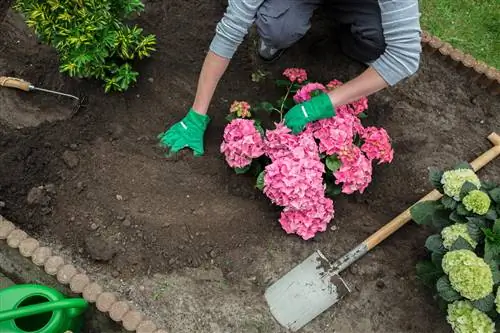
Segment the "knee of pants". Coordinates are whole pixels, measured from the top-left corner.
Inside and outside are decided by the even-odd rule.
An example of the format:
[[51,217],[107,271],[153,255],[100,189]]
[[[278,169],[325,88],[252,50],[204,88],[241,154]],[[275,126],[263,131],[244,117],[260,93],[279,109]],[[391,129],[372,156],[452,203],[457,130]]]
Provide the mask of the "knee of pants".
[[340,40],[343,51],[348,55],[363,63],[369,63],[377,59],[385,52],[386,46],[385,38],[381,29],[365,29],[361,32],[352,27],[346,31],[342,31]]
[[257,31],[264,42],[268,45],[278,49],[288,48],[303,37],[306,34],[310,27],[309,21],[300,18],[291,11],[285,8],[275,8],[274,10],[258,13],[256,20]]

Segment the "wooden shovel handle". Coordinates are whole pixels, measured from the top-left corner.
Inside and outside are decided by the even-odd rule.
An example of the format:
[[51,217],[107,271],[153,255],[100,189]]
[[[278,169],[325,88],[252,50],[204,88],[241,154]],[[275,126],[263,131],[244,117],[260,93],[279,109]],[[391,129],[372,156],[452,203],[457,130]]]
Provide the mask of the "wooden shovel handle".
[[19,89],[25,91],[30,91],[31,85],[30,83],[21,79],[10,77],[0,76],[0,86]]
[[[368,251],[372,249],[412,219],[411,218],[410,209],[418,203],[425,201],[433,201],[438,200],[443,196],[438,190],[433,190],[421,199],[411,207],[406,210],[384,226],[368,238],[363,242],[366,246]],[[500,155],[500,136],[495,133],[491,133],[488,137],[489,140],[494,146],[470,163],[473,169],[477,171]]]

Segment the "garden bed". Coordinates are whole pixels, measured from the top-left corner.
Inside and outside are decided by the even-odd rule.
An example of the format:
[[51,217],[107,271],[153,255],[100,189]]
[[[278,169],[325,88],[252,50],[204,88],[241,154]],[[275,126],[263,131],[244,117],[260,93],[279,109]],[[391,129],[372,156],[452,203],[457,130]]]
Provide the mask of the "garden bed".
[[[327,32],[328,24],[320,20],[306,38],[286,53],[280,63],[264,66],[254,57],[253,35],[241,48],[220,86],[211,109],[213,119],[206,136],[206,156],[194,159],[188,153],[167,161],[157,147],[156,135],[184,115],[194,97],[198,73],[217,21],[224,11],[224,4],[199,1],[148,1],[145,14],[138,19],[147,32],[158,35],[158,51],[138,65],[140,76],[136,87],[123,94],[104,95],[102,87],[94,82],[71,80],[59,74],[57,58],[51,49],[39,45],[17,16],[11,13],[0,27],[5,33],[0,36],[0,66],[2,73],[25,78],[42,87],[60,88],[73,94],[80,90],[89,97],[89,105],[71,118],[35,126],[52,105],[61,119],[67,115],[61,101],[46,96],[1,90],[0,114],[4,123],[13,114],[28,109],[35,118],[0,127],[0,213],[37,238],[73,260],[108,289],[119,292],[172,332],[281,332],[281,328],[272,320],[262,295],[267,286],[318,248],[332,259],[348,250],[430,190],[427,178],[427,167],[444,168],[462,160],[471,160],[490,147],[487,134],[500,129],[500,99],[477,86],[435,56],[423,56],[420,73],[405,83],[369,98],[368,122],[386,128],[393,139],[395,154],[393,163],[376,168],[373,182],[364,195],[335,201],[336,217],[331,229],[310,241],[285,235],[278,223],[279,212],[255,189],[252,177],[235,175],[226,165],[219,149],[228,107],[235,98],[258,102],[270,94],[273,81],[285,67],[301,66],[308,69],[312,76],[323,82],[335,78],[346,82],[363,68],[341,55]],[[449,328],[426,290],[415,278],[415,262],[425,253],[422,245],[428,232],[409,224],[345,273],[354,293],[305,328],[303,332],[448,332]],[[499,180],[500,164],[497,160],[481,172],[482,177]],[[258,70],[270,71],[269,79],[258,84],[251,81],[251,75]]]

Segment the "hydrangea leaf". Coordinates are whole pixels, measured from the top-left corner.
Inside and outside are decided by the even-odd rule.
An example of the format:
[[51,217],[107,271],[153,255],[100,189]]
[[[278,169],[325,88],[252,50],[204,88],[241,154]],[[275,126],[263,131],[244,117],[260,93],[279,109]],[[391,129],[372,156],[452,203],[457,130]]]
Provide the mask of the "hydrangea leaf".
[[327,157],[325,163],[328,169],[332,171],[332,172],[336,172],[341,166],[341,162],[337,156],[335,155],[331,155]]
[[480,226],[474,222],[468,222],[467,225],[467,229],[469,234],[474,241],[479,242],[481,241],[484,236],[484,234],[482,231]]
[[456,210],[449,215],[449,219],[454,222],[459,223],[466,223],[467,221],[466,217],[459,215]]
[[500,187],[497,187],[488,192],[490,193],[489,194],[493,201],[494,201],[499,204],[500,204]]
[[437,252],[433,252],[431,255],[431,260],[436,266],[440,267],[442,266],[442,262],[444,254],[442,253]]
[[234,168],[236,174],[242,174],[246,173],[250,170],[251,166],[251,164],[249,164],[249,165],[243,168]]
[[463,238],[459,236],[455,242],[453,244],[450,249],[450,251],[459,250],[467,250],[474,251],[473,247]]
[[494,221],[496,220],[498,216],[497,213],[493,207],[490,207],[490,208],[486,214],[483,216],[488,219]]
[[274,106],[269,102],[262,102],[256,105],[255,105],[254,109],[257,110],[262,110],[267,112],[270,113],[274,110]]
[[495,296],[492,294],[490,294],[485,297],[481,299],[472,302],[473,306],[477,309],[483,312],[487,313],[494,309],[495,301]]
[[426,201],[415,204],[411,207],[410,211],[412,218],[417,224],[424,225],[431,225],[433,220],[432,217],[439,207],[437,203],[433,201]]
[[[493,182],[483,181],[481,183],[481,188],[486,191],[490,191],[496,188],[497,187],[496,183]],[[500,192],[500,187],[499,190]]]
[[416,272],[417,276],[422,282],[422,283],[428,287],[434,287],[438,279],[444,274],[440,266],[435,265],[432,261],[421,261],[416,263]]
[[445,276],[440,277],[436,283],[436,288],[438,293],[440,297],[448,302],[452,302],[458,300],[462,298],[460,294],[456,291],[453,288],[447,276],[443,275]]
[[430,251],[432,252],[443,253],[445,252],[445,247],[444,249],[442,237],[438,234],[436,234],[428,237],[425,243],[425,247]]
[[451,223],[448,213],[448,212],[442,209],[437,209],[434,213],[432,217],[432,225],[439,230],[444,228],[445,227],[450,225]]
[[461,162],[456,165],[455,165],[453,169],[455,170],[462,169],[469,169],[473,170],[472,166],[467,162]]
[[264,181],[265,171],[261,171],[263,172],[260,172],[257,178],[256,183],[256,188],[260,190],[263,190],[264,186]]
[[442,205],[447,209],[453,210],[457,207],[458,203],[457,201],[456,201],[452,198],[446,195],[445,194],[441,200]]
[[469,213],[465,207],[462,203],[459,203],[456,209],[456,212],[460,215],[465,216],[469,214]]
[[461,190],[460,191],[460,199],[462,199],[470,192],[474,190],[477,190],[478,188],[476,185],[468,181],[466,181],[462,186]]
[[429,179],[433,186],[441,193],[443,193],[443,185],[441,182],[442,177],[444,172],[440,170],[432,168],[432,169],[429,170]]

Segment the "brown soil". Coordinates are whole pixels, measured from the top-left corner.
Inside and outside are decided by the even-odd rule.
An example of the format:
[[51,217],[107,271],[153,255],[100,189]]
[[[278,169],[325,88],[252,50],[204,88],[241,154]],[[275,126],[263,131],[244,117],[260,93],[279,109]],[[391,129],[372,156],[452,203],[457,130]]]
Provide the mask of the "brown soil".
[[[145,12],[138,20],[145,30],[157,34],[159,45],[154,57],[139,64],[140,77],[137,86],[124,94],[105,95],[97,82],[71,80],[59,74],[57,58],[52,50],[38,44],[16,15],[10,13],[1,27],[0,46],[0,73],[22,77],[38,85],[77,94],[79,89],[89,97],[89,105],[70,119],[55,121],[68,116],[68,106],[48,96],[1,90],[0,121],[0,200],[6,202],[0,213],[47,242],[60,245],[61,251],[73,254],[81,264],[110,287],[123,292],[174,332],[282,332],[271,318],[262,297],[265,287],[319,248],[331,259],[342,254],[414,202],[430,189],[426,177],[428,167],[446,167],[460,160],[471,160],[490,146],[485,137],[492,131],[500,131],[500,99],[487,94],[438,59],[423,57],[420,73],[405,83],[370,98],[369,122],[385,127],[393,138],[396,154],[393,164],[376,168],[375,180],[365,195],[338,199],[336,205],[335,230],[328,230],[309,243],[283,233],[277,222],[279,211],[254,189],[252,179],[234,174],[225,164],[219,150],[228,104],[235,99],[258,101],[264,96],[272,97],[272,79],[257,85],[249,79],[257,69],[268,70],[275,79],[286,66],[307,67],[311,77],[324,81],[335,78],[346,81],[363,68],[341,55],[321,19],[304,40],[287,52],[279,64],[263,65],[254,57],[252,36],[241,47],[220,86],[211,109],[213,119],[206,136],[206,155],[200,159],[186,154],[168,161],[156,146],[156,135],[184,115],[194,97],[198,73],[216,24],[226,6],[220,1],[148,1]],[[448,327],[429,294],[415,279],[414,263],[424,253],[422,247],[427,231],[410,224],[344,273],[354,293],[305,328],[305,332],[449,332]],[[482,174],[499,181],[500,165],[496,160]],[[9,122],[8,115],[25,112],[28,118]],[[27,200],[30,189],[46,185],[38,195]],[[55,110],[45,110],[42,105],[51,105]]]

